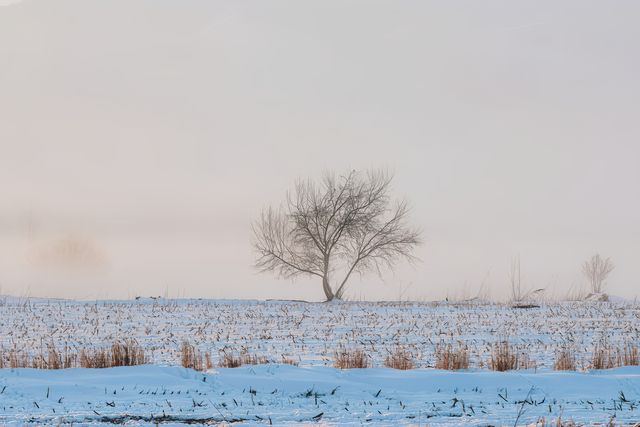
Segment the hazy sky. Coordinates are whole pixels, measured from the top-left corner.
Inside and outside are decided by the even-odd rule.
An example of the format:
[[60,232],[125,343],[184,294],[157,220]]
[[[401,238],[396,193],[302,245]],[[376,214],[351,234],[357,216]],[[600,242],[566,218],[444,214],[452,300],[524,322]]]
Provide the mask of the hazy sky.
[[412,201],[414,223],[424,229],[425,245],[416,253],[423,261],[379,278],[374,274],[353,282],[349,293],[352,298],[388,299],[400,296],[425,299],[475,295],[483,282],[494,296],[505,295],[510,260],[520,253],[524,284],[561,295],[582,284],[580,262],[597,251],[612,257],[617,266],[608,283],[609,292],[631,298],[639,294],[640,261],[640,1],[384,1],[27,0],[1,1],[0,15],[0,293],[93,298],[160,294],[228,298],[323,298],[319,280],[279,280],[251,269],[250,224],[264,205],[279,203],[296,177],[319,176],[324,169],[344,170],[383,167],[395,171],[395,193]]

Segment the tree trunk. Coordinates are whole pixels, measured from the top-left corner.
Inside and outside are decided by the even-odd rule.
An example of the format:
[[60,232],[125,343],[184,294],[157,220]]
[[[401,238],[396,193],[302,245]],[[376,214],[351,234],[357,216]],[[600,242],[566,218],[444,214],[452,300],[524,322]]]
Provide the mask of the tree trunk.
[[327,276],[325,275],[323,278],[323,289],[328,302],[329,301],[333,300],[335,296],[330,286]]

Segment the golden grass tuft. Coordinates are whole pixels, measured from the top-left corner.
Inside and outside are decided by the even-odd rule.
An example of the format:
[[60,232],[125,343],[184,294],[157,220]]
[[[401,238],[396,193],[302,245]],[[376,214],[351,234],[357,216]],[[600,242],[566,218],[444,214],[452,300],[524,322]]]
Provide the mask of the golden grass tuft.
[[224,352],[221,356],[218,364],[222,368],[236,368],[242,366],[242,360],[240,356],[228,352]]
[[117,340],[112,344],[111,351],[112,366],[133,366],[145,364],[147,362],[144,349],[133,339],[127,339],[121,342]]
[[491,356],[489,362],[489,368],[494,371],[504,372],[510,370],[535,368],[536,366],[535,362],[529,359],[528,353],[524,352],[518,352],[508,341],[504,340],[494,344],[491,350]]
[[211,369],[213,366],[210,353],[206,351],[204,354],[187,341],[186,340],[182,342],[181,351],[181,365],[186,368],[193,369],[197,371],[202,371]]
[[566,346],[557,351],[554,363],[553,369],[557,371],[575,371],[577,367],[575,353],[573,349]]
[[26,352],[22,352],[18,350],[14,347],[13,349],[9,351],[8,357],[9,361],[9,366],[11,369],[22,368],[26,368],[31,367],[30,364],[29,356]]
[[436,365],[436,369],[451,370],[469,369],[469,352],[466,345],[458,344],[455,348],[450,344],[438,344],[435,349]]
[[119,366],[133,366],[147,363],[147,359],[143,348],[133,339],[121,341],[115,341],[110,348],[95,348],[91,349],[83,348],[78,352],[72,352],[66,345],[60,352],[52,342],[47,346],[46,355],[43,349],[39,354],[32,356],[26,351],[19,350],[15,347],[7,351],[0,347],[0,368],[7,367],[14,369],[21,368],[50,369],[55,370],[79,367],[86,368],[105,368]]
[[299,364],[300,363],[296,360],[290,357],[283,355],[282,356],[281,363],[293,366],[298,366]]
[[219,362],[219,366],[223,368],[235,368],[239,367],[243,365],[253,365],[266,364],[271,363],[269,359],[265,357],[250,354],[248,350],[244,349],[238,354],[234,354],[236,353],[226,351],[222,352]]
[[623,366],[636,366],[640,365],[640,357],[638,349],[638,346],[630,342],[626,342],[622,350],[621,361]]
[[415,368],[414,357],[412,353],[401,347],[397,347],[392,353],[387,356],[384,362],[385,367],[402,370],[409,370]]
[[79,359],[80,367],[85,368],[106,368],[111,367],[111,361],[112,363],[110,352],[106,349],[81,349],[79,355]]
[[79,363],[81,368],[105,368],[123,366],[134,366],[147,363],[147,358],[144,350],[134,339],[127,339],[123,341],[115,340],[110,348],[81,349],[79,355]]
[[590,368],[595,370],[610,369],[620,366],[619,353],[608,343],[605,338],[594,344],[591,360]]
[[366,354],[363,350],[357,349],[352,350],[341,348],[335,354],[334,367],[341,369],[351,369],[356,368],[360,369],[369,367],[369,363],[368,358]]
[[191,344],[186,340],[182,342],[181,351],[181,364],[184,368],[193,369],[199,371],[203,371],[203,361],[202,354]]
[[594,344],[590,366],[591,369],[609,369],[621,366],[636,366],[640,365],[640,355],[638,350],[638,346],[630,341],[625,342],[625,344],[620,347],[616,348],[612,345],[608,343],[606,339],[602,339]]

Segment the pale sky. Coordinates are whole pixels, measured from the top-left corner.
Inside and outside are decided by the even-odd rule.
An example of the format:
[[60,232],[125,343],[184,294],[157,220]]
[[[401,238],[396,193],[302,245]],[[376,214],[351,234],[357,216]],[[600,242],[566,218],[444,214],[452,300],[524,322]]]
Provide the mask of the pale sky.
[[416,252],[422,261],[414,266],[400,264],[395,273],[353,280],[348,296],[358,299],[433,298],[475,296],[483,282],[495,298],[506,295],[510,259],[520,253],[524,284],[560,296],[582,284],[581,262],[595,252],[612,257],[617,267],[606,285],[610,293],[632,298],[639,294],[640,261],[640,1],[387,1],[23,0],[0,2],[0,293],[81,298],[122,298],[151,295],[227,298],[323,298],[320,283],[316,279],[280,280],[251,268],[250,224],[263,206],[279,203],[296,178],[319,176],[323,170],[386,168],[395,171],[394,193],[411,201],[413,222],[424,230],[425,245]]

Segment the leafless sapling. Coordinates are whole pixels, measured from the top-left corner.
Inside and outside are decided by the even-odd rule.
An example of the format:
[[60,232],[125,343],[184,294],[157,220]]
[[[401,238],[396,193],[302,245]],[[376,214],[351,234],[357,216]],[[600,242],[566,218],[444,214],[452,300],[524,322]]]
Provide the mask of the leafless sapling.
[[604,282],[615,267],[610,258],[602,258],[599,254],[595,254],[588,260],[583,263],[583,272],[589,283],[592,293],[597,294],[602,292]]

